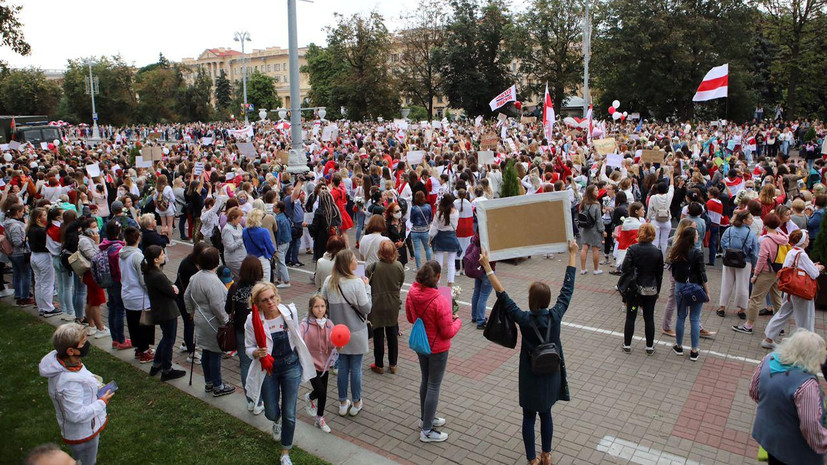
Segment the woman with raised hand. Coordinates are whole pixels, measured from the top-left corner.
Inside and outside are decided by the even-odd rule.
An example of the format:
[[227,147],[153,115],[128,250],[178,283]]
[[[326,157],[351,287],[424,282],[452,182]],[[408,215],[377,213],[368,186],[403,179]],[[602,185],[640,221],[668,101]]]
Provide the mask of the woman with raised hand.
[[[574,289],[578,244],[571,240],[568,245],[569,256],[563,284],[555,305],[551,307],[551,290],[545,283],[535,282],[530,285],[528,295],[529,311],[522,311],[508,295],[490,265],[487,251],[482,252],[480,261],[499,299],[503,299],[504,308],[513,321],[519,325],[522,336],[519,369],[519,404],[523,411],[522,432],[527,460],[530,465],[550,465],[553,428],[551,408],[559,400],[566,401],[570,400],[566,371],[560,336],[562,319],[568,308]],[[538,374],[532,367],[532,354],[539,345],[554,342],[559,356],[559,365],[556,370]],[[535,446],[535,418],[540,415],[542,456],[537,457]]]

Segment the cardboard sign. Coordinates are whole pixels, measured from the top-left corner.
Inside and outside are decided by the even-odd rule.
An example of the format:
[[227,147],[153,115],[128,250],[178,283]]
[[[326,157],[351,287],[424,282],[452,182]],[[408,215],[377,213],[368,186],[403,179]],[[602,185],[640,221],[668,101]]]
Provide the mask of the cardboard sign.
[[147,138],[149,140],[155,140],[161,137],[162,134],[163,133],[155,131],[157,132],[150,132]]
[[609,137],[610,138],[598,139],[593,139],[592,143],[599,155],[605,155],[615,153],[617,149],[617,144],[615,138]]
[[424,157],[425,153],[424,151],[407,151],[407,160],[410,165],[413,166],[417,165],[421,163]]
[[499,136],[495,133],[484,133],[480,139],[480,150],[487,151],[492,150],[496,150],[499,142]]
[[135,161],[135,166],[138,168],[150,168],[152,167],[152,163],[151,159],[146,159],[142,156],[136,156]]
[[608,154],[606,157],[606,165],[613,167],[620,168],[622,167],[622,163],[624,156],[620,154]]
[[159,161],[163,160],[163,154],[164,156],[163,148],[159,146],[155,146],[151,148],[151,160],[154,161]]
[[[497,199],[477,203],[476,210],[478,221],[481,245],[484,250],[488,250],[491,261],[497,261],[521,257],[567,251],[568,241],[573,239],[572,217],[568,192],[554,192],[526,196],[520,196]],[[521,224],[522,228],[515,228],[514,224]],[[531,234],[524,233],[531,230]]]
[[481,165],[491,164],[495,163],[495,152],[486,150],[486,151],[477,151],[478,159],[478,164]]
[[503,114],[504,113],[499,113],[497,117],[498,121],[503,121],[507,119],[507,115]]
[[201,175],[203,172],[205,167],[205,163],[203,162],[197,162],[194,164],[193,173],[195,175]]
[[512,152],[517,152],[517,147],[513,139],[509,138],[508,138],[504,140],[506,144]]
[[256,158],[257,154],[254,146],[252,142],[235,142],[240,154],[249,158]]
[[640,159],[640,163],[654,163],[662,164],[665,156],[665,152],[660,150],[642,150]]
[[86,170],[89,176],[95,178],[93,177],[97,177],[101,175],[101,171],[99,166],[98,163],[93,163],[95,164],[86,165]]
[[521,119],[521,123],[526,124],[531,124],[536,123],[537,119],[537,117],[532,117],[522,116]]
[[287,165],[289,162],[289,152],[285,150],[278,150],[276,154],[276,159],[283,165]]
[[334,126],[330,125],[325,127],[324,128],[322,132],[322,141],[328,142],[332,140],[332,138],[335,138],[336,127]]
[[141,149],[141,156],[143,160],[151,161],[152,159],[152,147],[144,145]]

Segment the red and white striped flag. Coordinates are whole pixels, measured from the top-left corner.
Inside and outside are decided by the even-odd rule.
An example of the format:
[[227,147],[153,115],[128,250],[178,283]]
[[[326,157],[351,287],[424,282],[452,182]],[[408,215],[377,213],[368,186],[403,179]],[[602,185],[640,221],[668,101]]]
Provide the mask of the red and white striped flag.
[[693,102],[699,102],[728,97],[728,63],[720,66],[712,68],[705,76],[702,82],[698,88],[693,98]]
[[588,143],[591,144],[592,137],[593,123],[593,107],[594,106],[590,105],[587,113],[586,118],[588,122]]
[[552,101],[548,91],[548,87],[546,83],[544,105],[543,125],[544,129],[544,134],[548,144],[550,145],[551,143],[553,132],[553,127],[555,119],[555,114]]

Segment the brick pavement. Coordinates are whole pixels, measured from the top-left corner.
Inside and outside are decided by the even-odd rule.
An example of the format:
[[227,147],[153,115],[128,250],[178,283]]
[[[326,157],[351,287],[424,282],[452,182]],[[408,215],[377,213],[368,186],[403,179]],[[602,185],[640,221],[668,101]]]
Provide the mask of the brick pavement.
[[[701,359],[695,363],[671,353],[673,339],[659,334],[665,297],[660,299],[656,308],[656,353],[647,357],[642,339],[635,339],[631,355],[621,351],[624,317],[619,297],[612,289],[617,279],[609,274],[576,276],[574,296],[564,320],[563,337],[572,401],[558,403],[553,410],[554,425],[553,456],[554,464],[676,463],[731,464],[754,463],[758,445],[749,437],[756,408],[746,390],[756,362],[767,353],[758,346],[768,317],[760,317],[754,336],[733,333],[728,327],[741,321],[732,313],[725,318],[716,317],[721,268],[709,271],[711,303],[705,306],[702,318],[704,328],[720,332],[714,340],[701,340]],[[411,326],[400,313],[400,356],[398,373],[378,375],[369,370],[373,352],[365,356],[363,367],[363,396],[365,408],[357,418],[342,418],[335,414],[336,382],[331,380],[327,418],[333,434],[398,462],[421,464],[474,463],[525,464],[521,433],[521,415],[517,395],[518,352],[489,343],[470,321],[470,305],[462,305],[459,314],[465,325],[453,340],[437,413],[447,419],[448,442],[428,445],[418,442],[418,389],[420,376],[414,353],[408,348],[406,338]],[[556,290],[562,282],[566,255],[554,255],[551,259],[533,258],[514,266],[502,263],[496,272],[515,302],[526,307],[529,282],[540,279]],[[291,270],[292,288],[280,290],[284,302],[295,302],[302,313],[314,287],[309,280],[312,269],[309,256],[299,255],[309,267]],[[173,279],[180,259],[189,252],[190,246],[182,243],[168,249],[167,274]],[[221,369],[226,380],[240,387],[238,361],[225,358]],[[464,289],[460,301],[470,300],[474,281],[459,275],[456,282]],[[827,328],[825,313],[816,312],[817,328]],[[184,355],[176,351],[175,362],[189,368]],[[299,408],[299,420],[309,424],[313,421]],[[635,335],[643,336],[643,322],[639,317]],[[413,280],[414,271],[408,271],[404,291]],[[301,386],[300,397],[309,388]]]

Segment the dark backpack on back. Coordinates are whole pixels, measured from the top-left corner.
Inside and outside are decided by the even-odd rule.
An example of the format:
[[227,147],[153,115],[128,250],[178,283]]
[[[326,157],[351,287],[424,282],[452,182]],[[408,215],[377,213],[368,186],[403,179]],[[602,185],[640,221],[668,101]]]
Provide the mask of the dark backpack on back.
[[478,246],[473,239],[466,249],[462,261],[465,274],[469,277],[475,279],[481,278],[485,275],[485,271],[480,266],[480,261],[481,250],[479,244]]
[[542,337],[535,323],[534,318],[532,318],[529,323],[540,341],[540,343],[530,354],[531,367],[532,371],[535,375],[550,375],[560,372],[561,358],[556,344],[548,341],[550,337],[551,327],[551,320],[549,322],[546,333],[545,338]]
[[596,222],[595,218],[591,215],[588,207],[584,210],[578,211],[577,218],[577,223],[578,227],[582,229],[586,229],[591,228],[595,226]]

